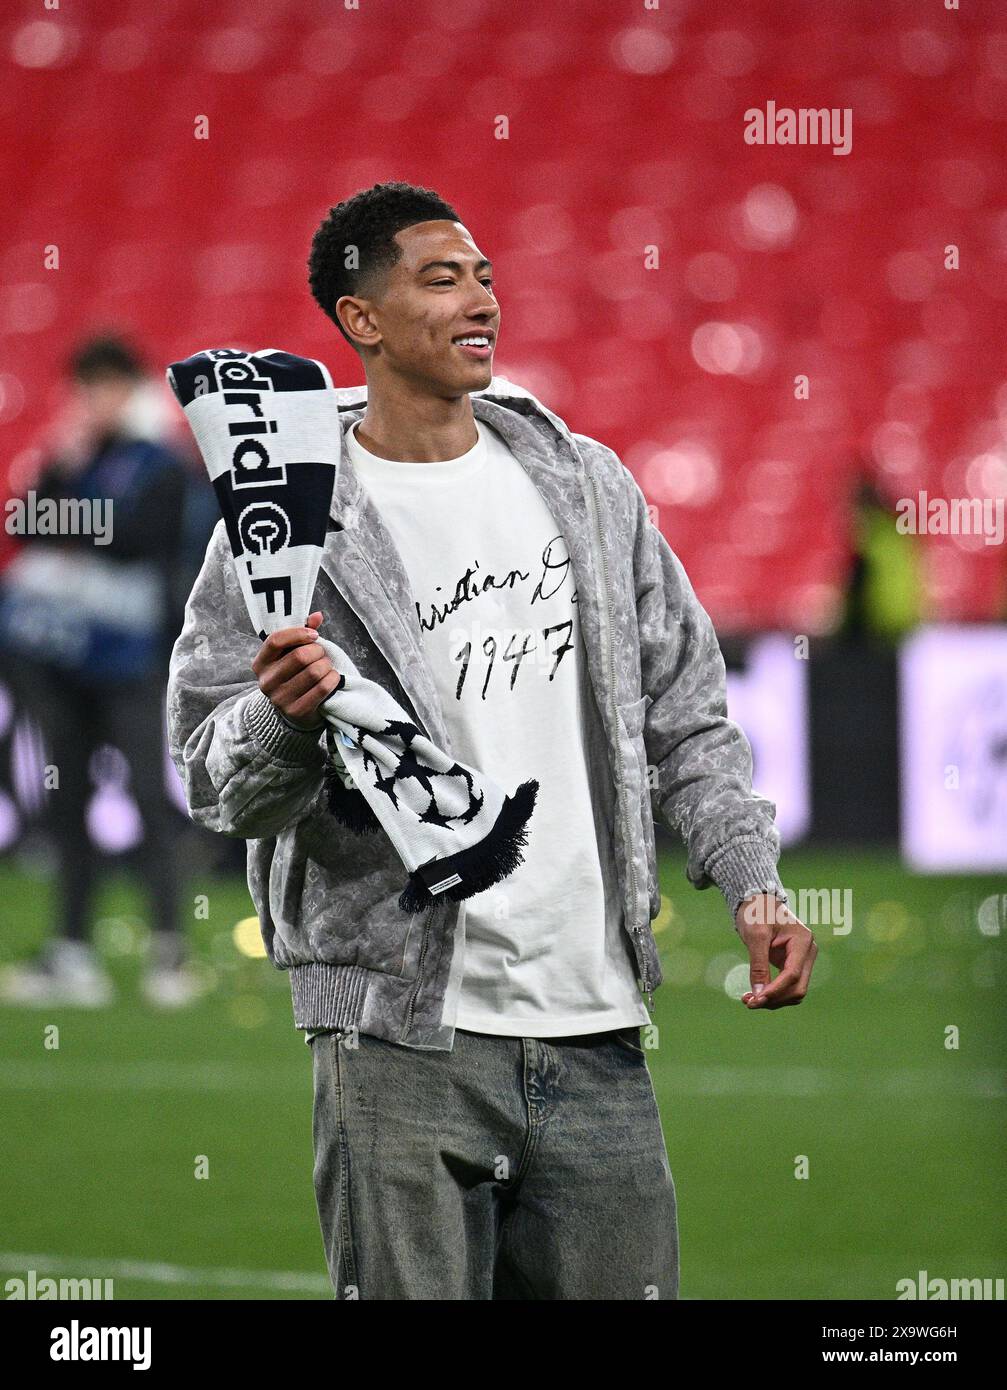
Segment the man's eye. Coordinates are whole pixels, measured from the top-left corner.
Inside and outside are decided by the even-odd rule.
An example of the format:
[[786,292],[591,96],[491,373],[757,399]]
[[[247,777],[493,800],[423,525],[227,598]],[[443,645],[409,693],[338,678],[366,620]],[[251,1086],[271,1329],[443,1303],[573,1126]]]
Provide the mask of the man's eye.
[[492,277],[482,278],[481,283],[490,288],[492,288],[494,281]]
[[432,285],[454,285],[454,280],[446,278],[429,283]]

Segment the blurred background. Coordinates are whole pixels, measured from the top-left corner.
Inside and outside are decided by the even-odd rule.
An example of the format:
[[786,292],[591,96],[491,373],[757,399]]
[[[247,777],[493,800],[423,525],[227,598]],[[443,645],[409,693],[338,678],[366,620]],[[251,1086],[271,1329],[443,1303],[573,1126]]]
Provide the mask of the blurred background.
[[[681,846],[662,836],[660,1045],[649,1055],[681,1206],[684,1298],[893,1298],[900,1277],[1003,1277],[1003,934],[1007,921],[1007,362],[1003,325],[1007,302],[1007,18],[996,0],[921,7],[916,1],[582,0],[575,6],[515,0],[247,0],[231,3],[12,0],[0,21],[0,166],[7,197],[0,265],[0,491],[14,502],[115,499],[114,542],[26,533],[8,507],[0,554],[0,1063],[3,1274],[112,1275],[119,1297],[329,1297],[311,1188],[310,1057],[293,1025],[285,978],[266,963],[244,879],[243,844],[213,839],[190,824],[162,734],[167,656],[217,512],[185,425],[164,387],[164,366],[207,347],[281,348],[325,360],[339,386],[360,381],[358,360],[309,298],[305,264],[311,235],[330,204],[387,178],[433,187],[455,205],[494,266],[503,324],[495,368],[623,457],[716,624],[729,668],[730,708],[753,742],[757,789],[777,801],[783,883],[822,947],[803,1008],[754,1018],[736,1004],[748,977],[722,900],[687,886]],[[746,112],[768,106],[852,111],[852,149],[745,142]],[[906,501],[959,500],[1000,528],[954,535],[898,524]]]

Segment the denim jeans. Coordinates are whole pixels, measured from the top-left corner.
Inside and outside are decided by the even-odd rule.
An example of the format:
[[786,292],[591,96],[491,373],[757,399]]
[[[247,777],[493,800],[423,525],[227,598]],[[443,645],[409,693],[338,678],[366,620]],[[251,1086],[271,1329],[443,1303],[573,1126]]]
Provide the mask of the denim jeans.
[[489,1299],[677,1299],[679,1274],[676,1196],[654,1092],[638,1027],[569,1038],[504,1037],[456,1029],[452,1051],[413,1049],[365,1034],[322,1033],[311,1041],[314,1087],[314,1188],[329,1271],[337,1299],[460,1300]]

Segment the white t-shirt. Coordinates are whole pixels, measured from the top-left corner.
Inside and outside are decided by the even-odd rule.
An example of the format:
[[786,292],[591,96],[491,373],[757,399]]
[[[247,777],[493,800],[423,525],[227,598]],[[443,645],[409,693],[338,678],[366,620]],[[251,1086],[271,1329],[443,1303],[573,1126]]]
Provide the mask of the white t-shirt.
[[464,455],[448,461],[390,461],[371,454],[355,439],[356,424],[346,434],[349,460],[375,504],[401,555],[417,607],[424,643],[456,757],[493,777],[508,793],[532,777],[540,783],[522,864],[498,885],[466,900],[464,906],[465,954],[456,1027],[487,1033],[544,1037],[604,1031],[648,1022],[614,883],[604,881],[582,729],[588,679],[571,568],[564,539],[538,489],[497,431],[477,420],[478,442]]

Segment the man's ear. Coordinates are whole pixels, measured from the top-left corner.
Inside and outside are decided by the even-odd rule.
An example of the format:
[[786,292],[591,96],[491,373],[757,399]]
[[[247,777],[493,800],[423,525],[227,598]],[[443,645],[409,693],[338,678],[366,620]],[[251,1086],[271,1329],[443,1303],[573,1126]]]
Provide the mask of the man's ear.
[[336,303],[335,311],[345,330],[355,345],[361,348],[377,346],[381,339],[381,335],[372,317],[372,301],[358,296],[343,295]]

